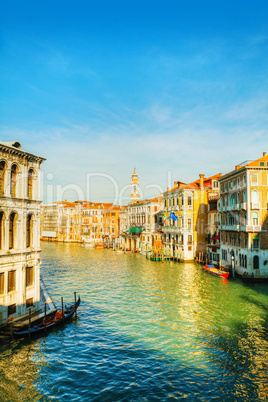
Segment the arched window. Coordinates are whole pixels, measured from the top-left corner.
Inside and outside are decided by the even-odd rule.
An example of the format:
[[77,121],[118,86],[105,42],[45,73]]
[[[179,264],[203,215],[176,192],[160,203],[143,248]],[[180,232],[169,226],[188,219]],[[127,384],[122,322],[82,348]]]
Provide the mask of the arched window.
[[4,195],[5,187],[5,179],[6,163],[3,161],[1,161],[0,164],[0,195]]
[[258,192],[257,190],[253,190],[251,194],[252,205],[253,204],[257,204],[259,201]]
[[253,259],[253,268],[255,269],[259,269],[259,256],[255,255]]
[[15,227],[16,217],[16,213],[11,213],[9,220],[9,249],[14,249],[15,247]]
[[34,174],[33,169],[30,169],[28,173],[28,178],[27,193],[27,197],[30,199],[34,198],[33,197],[33,178]]
[[27,217],[26,226],[26,246],[27,248],[31,246],[32,244],[32,216],[30,213]]
[[0,212],[0,249],[1,251],[4,247],[3,240],[4,240],[3,231],[3,216],[4,216],[3,212]]
[[16,165],[12,165],[11,169],[10,186],[10,191],[11,197],[16,197],[16,191],[17,177],[17,173],[18,169]]
[[256,212],[255,211],[252,215],[252,224],[254,225],[258,225],[258,213]]

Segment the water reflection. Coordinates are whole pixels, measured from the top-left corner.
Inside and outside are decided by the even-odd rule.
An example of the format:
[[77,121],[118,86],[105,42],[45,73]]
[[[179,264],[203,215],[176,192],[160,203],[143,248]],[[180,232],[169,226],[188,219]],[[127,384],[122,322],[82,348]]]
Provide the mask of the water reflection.
[[[0,372],[0,401],[38,401],[42,399],[43,401],[47,400],[37,388],[36,385],[40,380],[40,365],[34,361],[34,357],[40,354],[39,341],[32,343],[21,341],[13,341],[8,344],[2,345],[1,349]],[[45,359],[40,357],[40,362]]]
[[[118,255],[110,250],[91,250],[72,244],[44,244],[42,274],[58,305],[62,295],[66,301],[72,299],[74,290],[81,294],[82,301],[77,319],[69,325],[51,333],[47,337],[22,346],[29,348],[28,359],[24,364],[32,374],[27,374],[22,367],[11,380],[12,386],[17,387],[17,378],[30,384],[25,389],[35,389],[34,398],[41,394],[49,398],[56,398],[61,401],[78,400],[161,400],[187,397],[191,400],[209,400],[213,398],[227,400],[259,400],[267,394],[268,319],[267,315],[268,291],[264,285],[245,286],[240,280],[225,281],[206,274],[198,264],[157,263],[149,261],[139,255]],[[2,369],[3,374],[12,354],[8,349],[2,349],[6,357]]]

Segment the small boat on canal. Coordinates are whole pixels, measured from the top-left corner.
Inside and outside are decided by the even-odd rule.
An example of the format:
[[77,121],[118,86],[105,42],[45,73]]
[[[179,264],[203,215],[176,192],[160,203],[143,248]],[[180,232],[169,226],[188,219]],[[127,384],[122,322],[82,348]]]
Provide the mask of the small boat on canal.
[[79,306],[81,301],[80,296],[75,303],[69,307],[65,306],[65,310],[58,310],[53,314],[48,315],[41,320],[35,321],[30,325],[28,323],[24,325],[19,328],[14,327],[12,331],[12,337],[15,339],[25,338],[33,336],[42,335],[56,327],[61,325],[67,322],[75,313]]
[[226,272],[221,270],[217,268],[213,265],[208,265],[208,264],[204,266],[204,269],[209,273],[215,276],[221,277],[227,279],[229,275],[229,272]]

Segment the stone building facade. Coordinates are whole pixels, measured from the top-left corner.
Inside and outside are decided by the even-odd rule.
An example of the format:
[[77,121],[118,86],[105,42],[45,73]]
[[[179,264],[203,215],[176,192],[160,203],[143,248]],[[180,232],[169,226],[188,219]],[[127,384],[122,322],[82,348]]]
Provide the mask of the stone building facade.
[[45,159],[23,151],[19,142],[0,142],[0,326],[10,322],[28,313],[29,308],[33,311],[38,311],[40,302],[40,188],[40,165]]
[[204,257],[207,251],[208,229],[207,231],[208,213],[208,194],[218,188],[218,180],[221,174],[216,175],[205,179],[204,174],[200,174],[200,178],[194,182],[187,184],[179,181],[174,183],[174,189],[168,190],[164,193],[164,204],[165,224],[163,228],[164,236],[164,244],[165,252],[173,258],[178,258],[183,261],[193,261],[199,254]]
[[163,209],[163,196],[153,198],[132,203],[128,205],[123,213],[125,215],[124,219],[127,223],[125,230],[121,230],[120,236],[121,248],[133,251],[145,251],[152,248],[156,244],[162,241],[162,233],[163,217],[160,213]]
[[222,264],[231,266],[238,275],[247,276],[257,278],[268,278],[268,217],[267,213],[268,199],[268,157],[264,151],[262,157],[254,161],[246,161],[236,166],[234,170],[219,179],[220,185],[220,204],[219,209],[221,213],[221,222],[220,226],[221,238],[221,256]]

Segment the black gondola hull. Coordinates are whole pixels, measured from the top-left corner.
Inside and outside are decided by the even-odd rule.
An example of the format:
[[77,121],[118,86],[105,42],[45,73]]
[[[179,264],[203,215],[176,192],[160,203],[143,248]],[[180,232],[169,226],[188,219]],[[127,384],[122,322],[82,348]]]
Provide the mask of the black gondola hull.
[[69,308],[65,310],[64,311],[64,317],[59,319],[58,320],[47,323],[46,325],[43,323],[38,324],[33,322],[30,331],[28,325],[23,327],[19,330],[13,332],[13,338],[16,339],[24,338],[41,335],[61,325],[62,325],[70,319],[75,313],[79,306],[81,301],[80,297],[79,297],[75,304],[74,304]]

